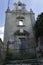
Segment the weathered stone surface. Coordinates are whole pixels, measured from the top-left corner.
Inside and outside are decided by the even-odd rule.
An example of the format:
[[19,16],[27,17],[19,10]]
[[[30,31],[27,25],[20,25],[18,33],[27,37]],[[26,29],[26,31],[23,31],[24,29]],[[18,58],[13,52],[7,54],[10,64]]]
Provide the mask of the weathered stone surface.
[[[14,50],[15,52],[16,54],[16,52],[19,53],[21,48],[25,50],[26,52],[27,50],[26,49],[30,48],[30,43],[31,45],[35,42],[33,41],[34,35],[33,27],[35,22],[34,13],[30,10],[31,11],[27,11],[25,5],[22,4],[23,6],[20,5],[21,9],[19,9],[19,5],[16,5],[19,3],[16,3],[15,6],[15,10],[9,11],[11,12],[6,12],[6,17],[5,26],[4,39],[4,47],[6,48],[8,43],[6,42],[10,41],[11,45],[10,43],[9,46],[11,49],[17,49],[19,50]],[[23,25],[20,25],[19,22],[20,21],[24,22],[23,23]],[[22,32],[19,30],[24,30]],[[31,42],[32,39],[32,44]],[[21,4],[21,3],[20,2],[20,4]]]

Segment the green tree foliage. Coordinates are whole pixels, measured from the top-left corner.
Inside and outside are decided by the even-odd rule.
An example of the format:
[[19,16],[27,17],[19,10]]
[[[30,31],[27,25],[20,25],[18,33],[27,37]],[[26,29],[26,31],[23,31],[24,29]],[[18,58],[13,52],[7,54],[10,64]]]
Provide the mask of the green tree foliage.
[[2,47],[3,43],[0,37],[0,62],[1,64],[3,59],[2,56]]
[[3,42],[2,41],[0,37],[0,50],[2,47]]
[[39,14],[41,15],[38,15],[35,25],[35,34],[37,40],[39,38],[37,37],[43,36],[43,13]]

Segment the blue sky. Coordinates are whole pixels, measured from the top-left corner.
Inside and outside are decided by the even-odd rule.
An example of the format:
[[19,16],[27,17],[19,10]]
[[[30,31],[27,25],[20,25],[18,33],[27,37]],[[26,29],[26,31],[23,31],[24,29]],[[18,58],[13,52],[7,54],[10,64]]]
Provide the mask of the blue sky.
[[[35,14],[35,19],[37,16],[37,15],[41,13],[42,11],[43,13],[43,0],[20,0],[22,2],[26,4],[27,11],[28,9],[29,11],[31,7],[32,9]],[[7,8],[8,4],[8,0],[0,0],[0,37],[3,41],[4,28],[5,20],[6,15],[5,12]],[[10,4],[9,5],[10,9],[14,9],[14,5],[13,7],[14,2],[18,2],[19,0],[10,0]]]

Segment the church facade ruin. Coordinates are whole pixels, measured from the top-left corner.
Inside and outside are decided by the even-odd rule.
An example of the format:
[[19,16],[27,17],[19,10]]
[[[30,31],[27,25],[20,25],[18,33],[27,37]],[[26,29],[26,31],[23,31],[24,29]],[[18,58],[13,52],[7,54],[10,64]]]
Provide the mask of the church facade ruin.
[[26,6],[27,5],[23,3],[19,1],[20,2],[14,3],[14,9],[12,10],[10,10],[10,8],[7,9],[6,14],[5,29],[4,34],[4,43],[5,49],[8,42],[9,41],[10,41],[9,48],[13,49],[11,50],[16,50],[13,52],[18,53],[21,52],[19,53],[23,52],[21,53],[25,52],[28,53],[26,52],[30,52],[33,50],[30,48],[33,48],[33,46],[35,43],[34,29],[33,29],[35,21],[34,13],[33,12],[31,8],[30,11],[27,11]]

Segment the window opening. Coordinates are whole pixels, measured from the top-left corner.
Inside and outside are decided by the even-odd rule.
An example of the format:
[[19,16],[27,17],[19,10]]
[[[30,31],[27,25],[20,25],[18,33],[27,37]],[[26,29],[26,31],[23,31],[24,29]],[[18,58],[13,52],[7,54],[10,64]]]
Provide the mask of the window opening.
[[20,29],[20,32],[23,33],[23,29]]
[[21,6],[18,6],[18,9],[21,10]]
[[23,26],[23,21],[21,19],[19,22],[20,27],[21,26]]

